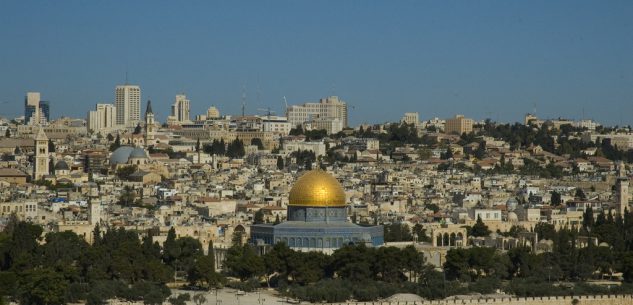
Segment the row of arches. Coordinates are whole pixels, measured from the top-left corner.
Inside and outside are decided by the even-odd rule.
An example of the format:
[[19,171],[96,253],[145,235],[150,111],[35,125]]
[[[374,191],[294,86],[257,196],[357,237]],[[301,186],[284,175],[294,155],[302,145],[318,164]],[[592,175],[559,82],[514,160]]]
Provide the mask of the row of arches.
[[278,237],[275,242],[284,242],[291,248],[339,248],[347,244],[358,242],[358,238],[352,238],[352,239],[340,237],[328,237],[322,238],[310,237],[312,238],[304,237]]
[[446,233],[440,234],[437,235],[435,241],[434,246],[446,247],[450,247],[461,246],[463,245],[464,237],[464,236],[461,232],[455,233],[450,233],[450,235],[447,231]]
[[465,245],[467,237],[467,230],[462,227],[443,227],[441,228],[435,228],[432,232],[431,238],[434,247],[454,247],[461,246]]

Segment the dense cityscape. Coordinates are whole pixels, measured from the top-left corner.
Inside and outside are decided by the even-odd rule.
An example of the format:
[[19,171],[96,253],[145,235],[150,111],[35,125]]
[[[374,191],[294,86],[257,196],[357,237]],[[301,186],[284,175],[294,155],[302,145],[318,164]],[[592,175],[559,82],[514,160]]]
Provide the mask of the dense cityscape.
[[[141,86],[126,84],[115,87],[114,104],[98,104],[83,118],[49,117],[56,104],[42,100],[40,92],[26,92],[23,116],[2,120],[0,183],[0,290],[3,302],[26,304],[110,303],[122,300],[150,304],[194,302],[200,304],[213,301],[197,291],[231,289],[243,294],[261,291],[290,301],[329,302],[392,300],[404,295],[415,301],[443,299],[603,295],[629,295],[633,289],[633,214],[630,210],[630,164],[633,160],[633,134],[629,127],[607,127],[591,120],[543,119],[528,113],[524,122],[511,124],[486,120],[479,121],[463,116],[423,119],[416,111],[403,114],[401,121],[349,127],[347,102],[333,95],[316,101],[286,106],[285,117],[269,113],[229,115],[212,105],[205,114],[192,115],[186,94],[177,94],[165,123],[157,122],[154,112],[168,112],[141,101]],[[195,290],[172,295],[172,289]]]
[[489,1],[153,1],[63,1],[3,0],[0,9],[0,305],[276,305],[281,304],[396,305],[633,305],[633,2],[629,0]]

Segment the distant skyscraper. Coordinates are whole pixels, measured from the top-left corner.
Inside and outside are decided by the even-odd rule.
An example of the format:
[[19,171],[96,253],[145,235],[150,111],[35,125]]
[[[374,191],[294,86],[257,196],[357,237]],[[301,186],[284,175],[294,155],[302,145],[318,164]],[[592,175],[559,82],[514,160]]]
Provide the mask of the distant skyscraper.
[[135,85],[127,85],[116,86],[115,93],[116,120],[116,124],[128,127],[136,126],[140,122],[141,96],[141,91],[139,86]]
[[210,119],[215,119],[220,118],[220,113],[218,109],[214,106],[211,106],[207,111],[207,118]]
[[175,102],[172,106],[172,115],[175,119],[177,121],[181,123],[190,121],[190,102],[184,94],[180,94],[175,96]]
[[298,125],[315,120],[317,117],[321,121],[339,119],[343,128],[348,127],[348,109],[347,104],[336,96],[331,96],[321,100],[317,103],[306,103],[302,105],[293,105],[288,107],[287,112],[288,121],[291,123],[292,127],[296,127]]
[[30,125],[36,125],[40,123],[40,108],[39,110],[40,102],[40,92],[27,92],[25,99],[25,124]]
[[473,131],[473,127],[474,121],[473,119],[466,118],[462,115],[457,115],[453,118],[447,119],[445,125],[445,133],[450,134],[456,134],[460,135],[464,133],[469,133]]
[[111,104],[97,104],[95,110],[89,112],[88,117],[88,130],[96,133],[101,132],[108,132],[116,126],[116,107]]
[[40,123],[43,124],[50,122],[50,108],[49,101],[40,101],[39,105],[40,119]]
[[419,124],[419,116],[418,112],[406,112],[401,120],[401,123],[410,124],[411,124],[417,127]]

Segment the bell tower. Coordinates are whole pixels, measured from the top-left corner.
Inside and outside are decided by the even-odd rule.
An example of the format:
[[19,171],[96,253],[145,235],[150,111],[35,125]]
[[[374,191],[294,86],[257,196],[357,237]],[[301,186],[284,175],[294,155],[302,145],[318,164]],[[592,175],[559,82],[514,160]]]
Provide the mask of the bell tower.
[[151,100],[148,100],[147,106],[145,114],[145,145],[148,146],[151,144],[153,145],[154,144],[155,132],[155,121],[154,116],[151,105]]
[[33,179],[38,180],[42,179],[45,175],[49,174],[49,164],[48,143],[48,139],[42,127],[39,127],[38,132],[35,138],[35,160],[33,172]]

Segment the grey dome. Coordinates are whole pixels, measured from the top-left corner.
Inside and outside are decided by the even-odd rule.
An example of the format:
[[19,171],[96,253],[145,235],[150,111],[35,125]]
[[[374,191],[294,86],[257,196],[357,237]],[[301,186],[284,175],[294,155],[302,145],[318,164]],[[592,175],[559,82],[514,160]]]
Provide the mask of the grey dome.
[[57,170],[70,170],[69,166],[68,165],[64,160],[59,160],[55,165],[54,169]]
[[146,153],[144,149],[139,147],[135,147],[131,152],[129,156],[129,159],[134,158],[141,158],[145,159],[148,158]]
[[133,147],[129,146],[121,146],[114,151],[110,157],[110,165],[125,164],[127,163],[131,153],[134,149]]

